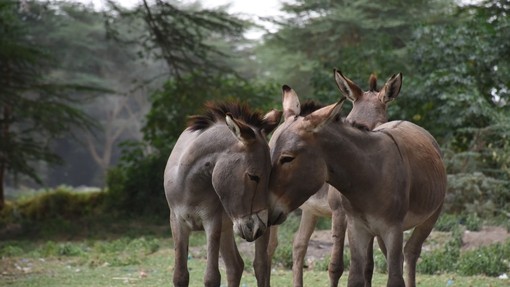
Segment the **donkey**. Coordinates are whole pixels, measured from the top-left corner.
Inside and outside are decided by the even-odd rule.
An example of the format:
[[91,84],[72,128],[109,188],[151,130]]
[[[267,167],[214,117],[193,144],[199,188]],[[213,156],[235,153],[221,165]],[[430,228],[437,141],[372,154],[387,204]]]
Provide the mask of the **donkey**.
[[262,235],[266,229],[268,218],[268,183],[270,171],[270,156],[266,137],[280,122],[281,112],[273,110],[263,117],[258,113],[250,112],[247,106],[236,103],[217,104],[207,103],[205,115],[191,116],[186,130],[180,135],[169,157],[164,174],[164,183],[165,193],[170,210],[170,221],[174,242],[175,256],[173,282],[174,286],[189,286],[189,274],[187,266],[189,237],[192,230],[205,230],[207,241],[207,263],[204,279],[204,286],[219,286],[221,281],[218,263],[220,251],[226,265],[228,286],[239,286],[244,265],[235,243],[233,231],[247,241],[253,241]]
[[[347,228],[345,214],[341,206],[341,195],[336,189],[328,184],[324,184],[319,191],[310,197],[300,208],[302,212],[299,228],[294,238],[293,245],[293,283],[294,287],[303,286],[303,264],[310,238],[320,217],[332,217],[332,230],[333,246],[329,268],[330,286],[337,286],[344,269],[343,262],[343,253],[346,228]],[[334,76],[337,86],[342,94],[353,102],[353,107],[346,119],[354,125],[362,129],[371,130],[380,124],[387,122],[387,107],[389,103],[398,97],[402,81],[402,74],[393,75],[385,84],[382,90],[377,89],[377,77],[372,74],[369,79],[369,90],[364,92],[352,81],[346,77],[338,70],[334,68]],[[322,107],[321,105],[315,105],[311,102],[305,102],[297,111],[301,118]],[[275,249],[278,244],[276,235],[271,234],[269,248]],[[374,262],[370,261],[368,270],[366,275],[371,277]],[[278,224],[270,227],[270,233],[277,233]],[[394,87],[390,93],[385,93],[386,87]],[[270,255],[274,254],[274,250],[269,250]]]
[[[383,124],[370,131],[357,128],[346,121],[341,121],[339,115],[345,97],[337,103],[318,110],[305,117],[300,117],[298,112],[299,100],[295,92],[287,86],[283,86],[284,123],[274,132],[270,142],[272,168],[269,186],[271,211],[269,224],[281,224],[290,212],[301,205],[327,182],[342,193],[341,205],[347,216],[347,225],[351,255],[351,262],[349,270],[348,286],[371,286],[370,282],[365,283],[365,274],[374,236],[380,237],[379,244],[388,261],[388,275],[387,286],[405,286],[403,276],[403,261],[407,263],[407,286],[415,286],[415,268],[424,241],[430,233],[440,213],[444,201],[446,186],[446,173],[440,149],[434,138],[424,129],[412,123],[404,121],[395,121]],[[404,256],[402,256],[403,230],[415,228],[404,248]],[[382,92],[391,94],[393,87],[386,87]],[[347,93],[353,96],[352,86],[348,85]]]

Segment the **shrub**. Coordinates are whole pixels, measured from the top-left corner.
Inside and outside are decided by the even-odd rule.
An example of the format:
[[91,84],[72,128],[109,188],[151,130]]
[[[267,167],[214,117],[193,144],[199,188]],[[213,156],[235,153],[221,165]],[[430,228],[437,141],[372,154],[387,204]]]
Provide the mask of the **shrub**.
[[491,218],[500,215],[502,210],[510,210],[510,183],[505,180],[496,179],[479,172],[461,173],[448,175],[448,187],[444,207],[444,212],[460,214],[464,213],[475,214],[480,217],[485,218]]
[[434,250],[430,252],[422,254],[417,265],[417,271],[421,273],[428,274],[437,274],[443,272],[451,272],[455,271],[457,261],[460,255],[460,248],[462,245],[461,235],[462,236],[460,229],[456,228],[452,233],[453,239],[447,242],[445,246],[442,249]]
[[464,224],[466,226],[467,230],[473,231],[477,231],[481,230],[483,223],[482,219],[481,219],[475,214],[470,214],[466,216]]
[[478,249],[466,252],[460,256],[457,266],[458,271],[461,275],[468,276],[478,275],[497,276],[503,273],[510,271],[510,262],[508,261],[510,257],[510,240],[505,244],[495,244],[478,248]]
[[451,214],[447,214],[443,213],[438,219],[434,227],[437,231],[448,232],[449,232],[457,228],[458,228],[460,220],[457,216]]
[[167,222],[169,213],[163,187],[163,175],[168,155],[151,154],[147,155],[143,152],[143,148],[140,144],[124,143],[125,148],[120,164],[115,168],[108,171],[107,180],[108,191],[106,195],[106,208],[121,215],[136,216],[144,215],[156,218],[161,218],[162,222]]
[[285,242],[287,243],[281,244],[281,242],[275,252],[275,254],[273,260],[274,263],[288,269],[291,269],[293,264],[292,253],[292,244]]

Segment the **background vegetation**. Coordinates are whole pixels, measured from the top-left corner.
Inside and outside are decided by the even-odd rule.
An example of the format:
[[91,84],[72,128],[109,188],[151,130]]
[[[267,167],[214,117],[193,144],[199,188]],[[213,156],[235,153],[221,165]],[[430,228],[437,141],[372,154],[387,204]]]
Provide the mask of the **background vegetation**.
[[[169,232],[167,225],[168,211],[162,187],[162,173],[167,158],[189,115],[198,113],[204,101],[240,99],[261,110],[280,108],[280,85],[289,84],[303,97],[331,103],[340,97],[331,74],[335,67],[364,88],[371,72],[383,82],[394,73],[403,72],[404,80],[401,96],[389,107],[390,118],[410,120],[426,128],[437,138],[444,152],[449,186],[443,217],[437,228],[452,233],[459,225],[475,229],[487,224],[508,225],[510,214],[510,76],[510,6],[504,0],[462,1],[386,1],[300,0],[285,2],[282,7],[285,16],[266,19],[275,29],[254,40],[245,39],[245,32],[258,26],[222,8],[204,9],[198,1],[140,1],[136,7],[126,9],[109,0],[104,10],[70,1],[7,0],[0,3],[0,233],[2,239],[61,237],[65,239],[115,237],[146,229],[146,233]],[[499,258],[491,254],[508,254],[508,245],[503,245],[465,254],[458,253],[460,242],[453,240],[430,257],[423,256],[421,272],[434,275],[439,270],[471,275],[474,258]],[[46,247],[50,257],[72,254],[85,255],[89,247],[63,246]],[[9,243],[2,246],[2,256],[10,257],[33,252]],[[508,269],[508,262],[491,261],[483,274],[491,276]],[[285,246],[278,253],[284,267],[291,246]],[[92,186],[101,191],[82,192],[66,187]],[[138,225],[129,224],[135,217]]]

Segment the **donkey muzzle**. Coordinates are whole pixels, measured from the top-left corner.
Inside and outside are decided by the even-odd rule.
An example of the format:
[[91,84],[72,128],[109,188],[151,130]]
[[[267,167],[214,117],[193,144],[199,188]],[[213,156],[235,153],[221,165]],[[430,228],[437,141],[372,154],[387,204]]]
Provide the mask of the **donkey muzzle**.
[[253,241],[262,235],[265,231],[267,227],[268,213],[267,209],[263,210],[258,212],[259,213],[249,215],[233,221],[234,229],[235,233],[244,239],[250,242]]

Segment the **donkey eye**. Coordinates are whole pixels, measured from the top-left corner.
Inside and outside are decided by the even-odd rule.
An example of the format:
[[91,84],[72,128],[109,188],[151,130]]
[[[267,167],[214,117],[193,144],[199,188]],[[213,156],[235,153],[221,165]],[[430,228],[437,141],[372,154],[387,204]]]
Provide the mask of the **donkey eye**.
[[260,181],[260,177],[256,175],[248,174],[248,175],[250,179],[250,180],[254,181],[258,183]]
[[280,164],[283,164],[291,162],[295,159],[294,158],[293,156],[283,155],[280,158]]

